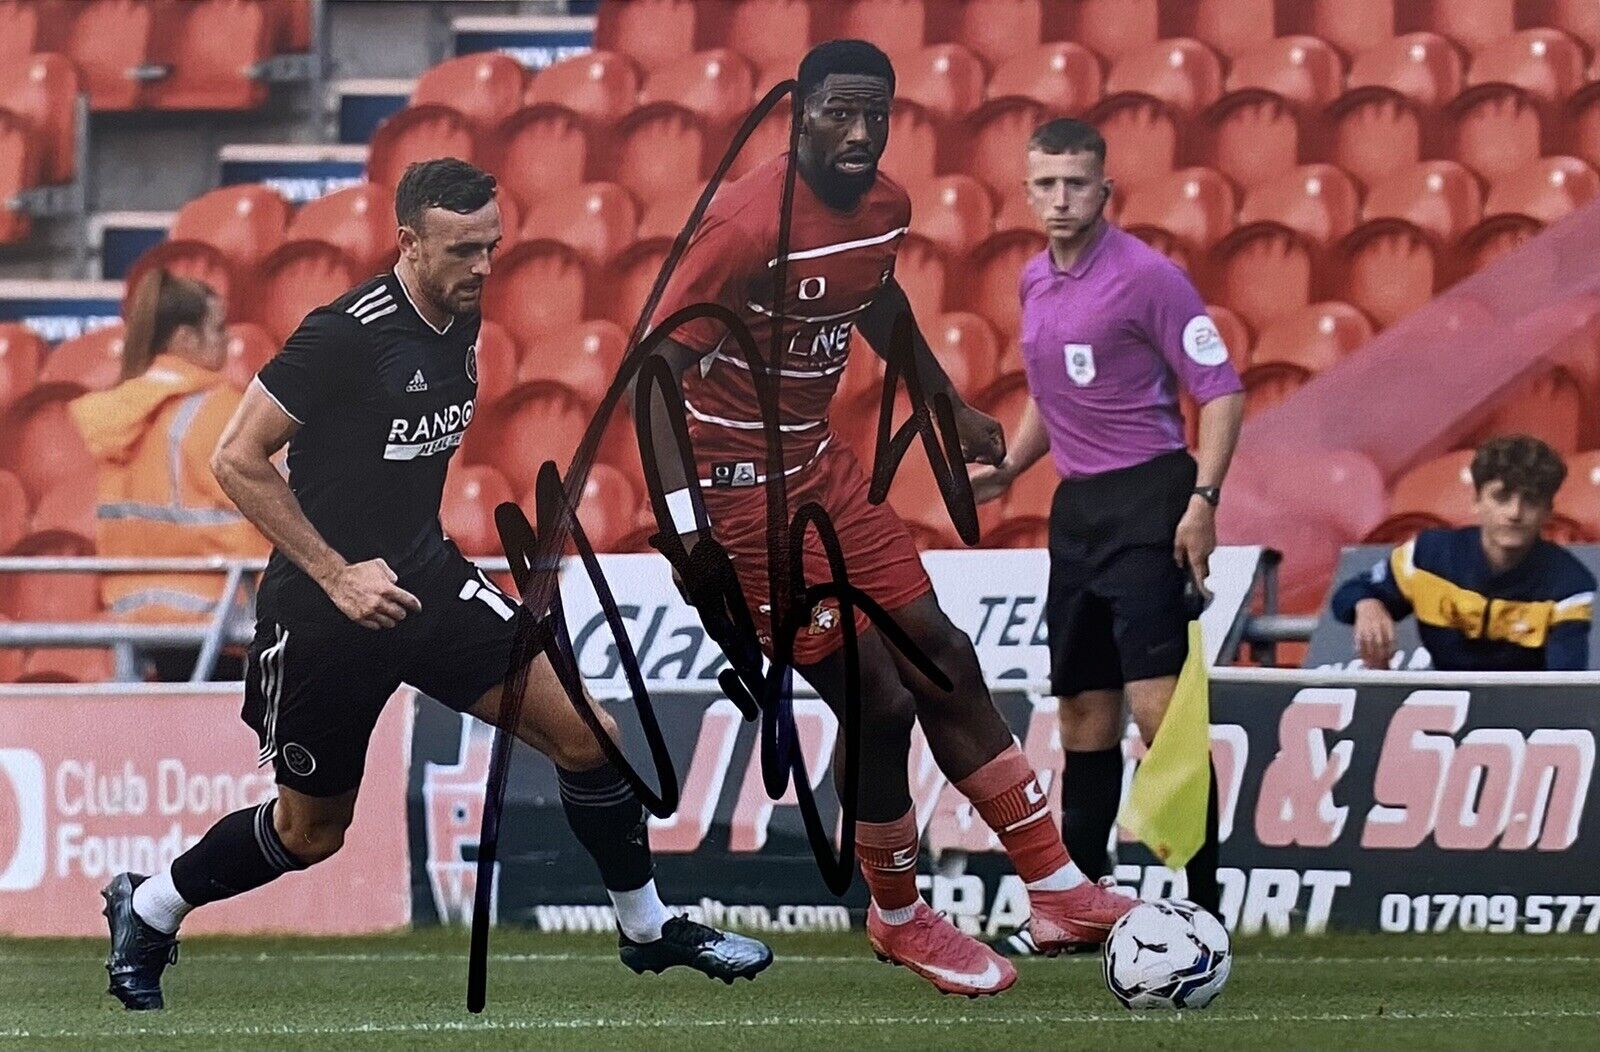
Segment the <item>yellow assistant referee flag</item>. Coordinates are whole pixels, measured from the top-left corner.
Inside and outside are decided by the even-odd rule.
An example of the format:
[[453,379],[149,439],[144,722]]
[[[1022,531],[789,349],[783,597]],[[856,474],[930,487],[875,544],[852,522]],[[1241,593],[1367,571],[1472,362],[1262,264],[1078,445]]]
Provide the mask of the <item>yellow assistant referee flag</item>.
[[1209,736],[1209,683],[1200,623],[1192,620],[1188,626],[1189,651],[1164,719],[1134,777],[1129,795],[1120,812],[1119,823],[1148,847],[1165,865],[1174,870],[1182,868],[1204,844],[1210,783]]

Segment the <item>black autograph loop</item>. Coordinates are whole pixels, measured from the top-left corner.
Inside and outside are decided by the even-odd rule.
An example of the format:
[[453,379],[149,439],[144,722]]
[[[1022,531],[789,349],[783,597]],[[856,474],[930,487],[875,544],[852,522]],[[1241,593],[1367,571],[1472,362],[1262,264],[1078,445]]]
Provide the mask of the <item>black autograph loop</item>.
[[[933,683],[948,691],[952,682],[877,603],[849,583],[844,554],[826,510],[810,502],[789,519],[778,414],[784,332],[781,304],[785,292],[801,103],[794,99],[773,280],[774,323],[769,358],[763,358],[741,318],[717,304],[692,304],[651,329],[647,326],[702,217],[747,139],[796,82],[788,79],[768,92],[742,123],[666,258],[628,341],[630,349],[590,422],[564,478],[552,461],[542,463],[536,481],[536,530],[516,503],[503,503],[495,511],[497,529],[521,598],[516,635],[504,677],[481,828],[468,971],[467,1008],[476,1014],[485,1007],[489,914],[507,777],[531,664],[546,655],[567,697],[607,757],[652,814],[666,818],[677,811],[679,782],[618,606],[575,513],[609,419],[639,373],[633,414],[658,533],[651,540],[676,569],[707,633],[729,662],[716,680],[749,721],[760,715],[763,784],[772,799],[782,795],[792,777],[810,845],[826,885],[842,895],[853,878],[861,712],[857,611]],[[654,392],[661,392],[686,478],[698,479],[680,386],[655,351],[682,323],[704,317],[722,323],[752,372],[766,440],[767,541],[774,656],[766,671],[756,629],[728,554],[710,533],[700,500],[694,501],[700,536],[693,552],[686,551],[667,510],[651,429]],[[892,329],[870,497],[880,504],[913,439],[920,436],[958,533],[970,545],[978,540],[976,513],[950,397],[936,394],[931,414],[916,370],[911,319],[902,314]],[[846,757],[840,846],[836,855],[820,815],[800,750],[792,713],[793,644],[816,604],[831,598],[839,603],[846,661],[842,722]],[[586,697],[560,599],[561,556],[570,537],[599,600],[656,770],[659,795],[650,788],[602,726]],[[802,554],[807,530],[815,530],[828,561],[830,580],[810,585],[804,579]],[[890,440],[889,424],[902,371],[913,417]]]

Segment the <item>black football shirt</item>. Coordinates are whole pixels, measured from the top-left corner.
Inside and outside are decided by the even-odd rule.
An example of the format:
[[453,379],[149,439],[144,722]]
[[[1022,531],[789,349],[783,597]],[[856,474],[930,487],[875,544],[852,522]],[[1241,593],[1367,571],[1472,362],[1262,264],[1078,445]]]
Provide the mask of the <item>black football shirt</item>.
[[[401,583],[449,551],[438,520],[447,466],[474,414],[477,391],[476,347],[481,319],[477,314],[454,317],[440,330],[420,315],[395,271],[375,277],[307,316],[276,356],[258,374],[257,383],[300,426],[288,445],[289,485],[311,523],[331,547],[351,564],[382,557],[399,577]],[[278,617],[342,617],[320,588],[281,553],[274,550],[262,586],[263,606]]]

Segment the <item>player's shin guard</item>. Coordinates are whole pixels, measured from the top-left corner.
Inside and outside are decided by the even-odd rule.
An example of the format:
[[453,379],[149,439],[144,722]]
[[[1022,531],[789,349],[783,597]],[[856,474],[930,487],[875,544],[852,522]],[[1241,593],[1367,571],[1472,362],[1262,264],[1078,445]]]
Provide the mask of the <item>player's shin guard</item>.
[[1188,896],[1190,900],[1220,917],[1220,889],[1217,874],[1219,847],[1219,805],[1216,773],[1213,765],[1210,772],[1210,787],[1205,842],[1185,867],[1188,884]]
[[908,809],[901,817],[889,822],[858,821],[856,828],[856,849],[862,872],[872,898],[888,923],[895,924],[909,920],[919,898],[916,882],[918,847],[918,830],[913,810]]
[[646,942],[661,938],[662,927],[668,917],[653,883],[653,861],[648,844],[645,811],[632,789],[614,766],[607,763],[588,771],[556,770],[563,807],[573,832],[596,863],[624,934],[635,941]]
[[306,865],[285,848],[274,827],[273,816],[276,800],[271,799],[256,807],[233,812],[215,823],[198,843],[173,861],[171,868],[172,883],[184,902],[193,907],[232,897],[265,885],[286,872],[305,869]]
[[1089,879],[1095,880],[1110,873],[1111,865],[1108,853],[1108,845],[1119,805],[1123,760],[1120,747],[1093,751],[1066,751],[1062,787],[1062,839],[1071,857]]
[[1083,882],[1083,876],[1071,859],[1052,820],[1044,790],[1029,762],[1014,743],[955,786],[974,804],[980,816],[997,834],[1019,876],[1031,888],[1054,891],[1067,890]]

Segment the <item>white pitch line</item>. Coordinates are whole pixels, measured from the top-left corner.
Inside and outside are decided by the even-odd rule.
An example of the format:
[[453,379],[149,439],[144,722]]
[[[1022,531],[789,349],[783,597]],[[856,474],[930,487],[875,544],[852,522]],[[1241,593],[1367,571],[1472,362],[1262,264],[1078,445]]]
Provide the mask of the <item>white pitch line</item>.
[[1600,1010],[1553,1010],[1495,1012],[1409,1011],[1393,1010],[1382,1013],[1317,1013],[1307,1014],[1206,1012],[1032,1013],[945,1016],[917,1015],[862,1017],[779,1016],[708,1019],[699,1016],[635,1020],[613,1019],[475,1019],[385,1024],[370,1023],[341,1027],[287,1025],[228,1027],[127,1027],[93,1030],[58,1031],[15,1028],[0,1029],[0,1039],[71,1039],[134,1036],[190,1036],[245,1037],[450,1032],[525,1031],[561,1031],[607,1029],[680,1029],[736,1026],[763,1027],[929,1026],[1078,1024],[1097,1023],[1194,1026],[1209,1023],[1285,1023],[1473,1021],[1532,1019],[1600,1019]]

